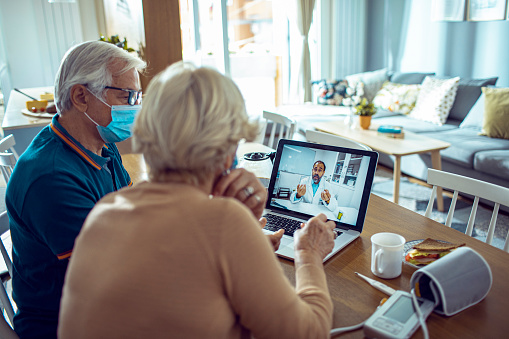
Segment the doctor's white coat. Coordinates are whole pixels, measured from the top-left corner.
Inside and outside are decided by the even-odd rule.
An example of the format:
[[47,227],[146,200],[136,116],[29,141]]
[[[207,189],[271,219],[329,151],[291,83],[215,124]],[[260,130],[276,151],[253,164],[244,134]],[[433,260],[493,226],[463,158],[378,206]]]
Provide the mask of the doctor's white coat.
[[329,204],[323,203],[330,211],[334,211],[338,206],[336,198],[336,193],[334,189],[330,183],[324,180],[320,180],[319,186],[317,190],[315,195],[313,197],[312,178],[313,177],[309,176],[302,180],[301,180],[300,184],[306,184],[306,191],[305,195],[300,198],[296,198],[297,191],[293,192],[290,197],[290,201],[293,203],[297,203],[302,201],[308,203],[316,204],[318,205],[321,199],[321,193],[326,189],[328,190],[331,196],[330,199]]

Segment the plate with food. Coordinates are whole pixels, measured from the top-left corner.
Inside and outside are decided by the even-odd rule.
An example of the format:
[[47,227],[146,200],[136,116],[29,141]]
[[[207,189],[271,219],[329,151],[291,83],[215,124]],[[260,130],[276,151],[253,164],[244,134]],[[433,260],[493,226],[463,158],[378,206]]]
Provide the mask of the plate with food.
[[404,254],[403,261],[407,264],[416,268],[420,268],[433,262],[450,253],[457,248],[465,245],[465,243],[452,243],[447,241],[428,238],[426,239],[413,240],[405,243],[404,248]]
[[25,115],[35,118],[53,118],[53,117],[56,113],[55,111],[55,113],[44,110],[34,110],[22,109],[21,112]]

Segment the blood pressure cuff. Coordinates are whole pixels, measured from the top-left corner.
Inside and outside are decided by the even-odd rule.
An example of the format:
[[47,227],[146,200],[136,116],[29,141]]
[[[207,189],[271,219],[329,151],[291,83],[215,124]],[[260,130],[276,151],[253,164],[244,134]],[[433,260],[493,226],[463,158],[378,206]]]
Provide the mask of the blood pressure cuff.
[[478,303],[486,297],[492,285],[492,272],[487,262],[482,256],[472,249],[468,247],[460,247],[447,255],[427,266],[415,271],[410,280],[410,286],[414,289],[417,296],[433,301],[436,305],[435,312],[439,314],[450,316]]

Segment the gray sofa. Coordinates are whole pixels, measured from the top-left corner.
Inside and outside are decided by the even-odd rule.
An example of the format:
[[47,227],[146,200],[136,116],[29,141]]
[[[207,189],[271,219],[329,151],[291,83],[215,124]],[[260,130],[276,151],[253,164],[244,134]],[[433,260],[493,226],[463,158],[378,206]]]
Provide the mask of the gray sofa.
[[[481,94],[481,87],[495,85],[497,78],[472,80],[460,79],[457,94],[449,116],[445,124],[441,126],[413,119],[405,115],[384,111],[378,111],[373,117],[373,122],[382,125],[396,125],[403,126],[404,130],[417,133],[448,142],[452,145],[441,152],[442,164],[442,170],[485,181],[509,188],[509,140],[493,138],[479,135],[479,129],[466,121],[472,118],[465,119],[471,110],[483,110],[484,104],[478,100]],[[422,180],[427,180],[427,170],[431,165],[431,159],[429,154],[402,157],[401,172]],[[391,78],[390,82],[410,84],[421,83],[427,74],[409,73],[395,73]],[[388,155],[380,154],[379,163],[392,168],[395,160]]]

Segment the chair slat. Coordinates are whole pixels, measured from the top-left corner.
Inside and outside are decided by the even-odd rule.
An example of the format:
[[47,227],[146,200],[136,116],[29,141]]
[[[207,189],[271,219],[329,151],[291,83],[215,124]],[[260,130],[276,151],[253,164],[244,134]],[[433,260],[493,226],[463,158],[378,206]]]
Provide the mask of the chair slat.
[[433,187],[426,211],[424,216],[428,218],[430,218],[434,202],[437,192],[437,186],[433,186]]
[[[269,139],[267,146],[273,148],[277,148],[278,141],[282,138],[288,139],[292,139],[295,129],[295,122],[294,120],[280,114],[272,112],[264,111],[263,116],[267,122],[267,127],[269,124],[269,122],[272,122],[272,127]],[[279,125],[279,133],[276,133],[276,129]],[[263,134],[263,139],[265,136]]]
[[[466,235],[472,236],[480,198],[493,202],[494,206],[486,238],[486,243],[492,244],[495,232],[500,205],[509,206],[509,188],[455,174],[433,169],[428,169],[428,184],[433,185],[433,190],[425,214],[426,217],[430,217],[434,201],[436,197],[436,189],[440,187],[454,191],[454,193],[446,220],[445,225],[450,227],[452,223],[453,215],[456,205],[457,198],[459,193],[465,193],[475,196],[465,232]],[[505,238],[504,251],[509,252],[509,231]]]
[[351,148],[371,151],[372,149],[368,146],[358,142],[340,136],[313,130],[306,130],[306,137],[307,141],[316,143],[332,145],[335,146]]
[[453,198],[448,212],[446,222],[445,224],[447,227],[451,227],[454,214],[457,200],[458,195],[458,191],[454,191]]

